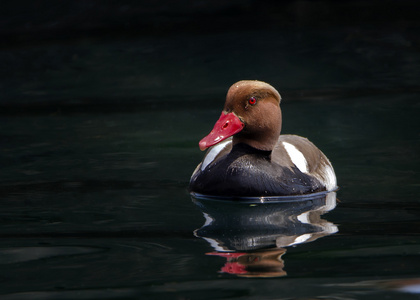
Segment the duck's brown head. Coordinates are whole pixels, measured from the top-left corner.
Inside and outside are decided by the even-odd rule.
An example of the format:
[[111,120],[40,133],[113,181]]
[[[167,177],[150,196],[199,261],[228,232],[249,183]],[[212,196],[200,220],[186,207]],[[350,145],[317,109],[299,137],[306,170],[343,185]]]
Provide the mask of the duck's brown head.
[[210,134],[203,138],[199,144],[201,151],[220,142],[233,135],[233,144],[241,143],[245,143],[257,149],[264,150],[272,150],[276,143],[280,134],[282,121],[280,106],[281,97],[275,88],[265,82],[248,80],[244,80],[236,83],[231,86],[227,94],[225,105],[221,115]]

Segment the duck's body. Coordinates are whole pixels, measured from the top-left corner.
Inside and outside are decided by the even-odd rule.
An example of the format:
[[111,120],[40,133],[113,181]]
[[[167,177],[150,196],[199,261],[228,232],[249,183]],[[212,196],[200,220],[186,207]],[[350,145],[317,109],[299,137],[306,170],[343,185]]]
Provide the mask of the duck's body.
[[333,168],[325,155],[307,139],[294,135],[280,135],[281,123],[280,96],[276,90],[268,84],[258,81],[240,81],[232,86],[228,93],[224,111],[211,133],[199,143],[202,150],[210,147],[202,162],[198,165],[191,178],[189,191],[203,194],[223,196],[273,196],[300,195],[323,191],[330,191],[336,189],[336,179]]

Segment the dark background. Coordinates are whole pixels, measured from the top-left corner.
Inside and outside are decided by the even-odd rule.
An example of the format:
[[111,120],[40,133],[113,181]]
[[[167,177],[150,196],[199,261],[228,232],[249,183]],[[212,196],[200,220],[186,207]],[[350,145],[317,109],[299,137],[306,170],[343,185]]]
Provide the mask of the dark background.
[[[120,110],[140,109],[157,97],[167,97],[163,102],[193,100],[203,96],[213,99],[223,96],[228,87],[239,79],[258,79],[267,81],[279,89],[284,98],[295,99],[302,97],[329,97],[378,93],[399,93],[403,91],[418,91],[420,60],[419,50],[420,30],[418,12],[420,4],[416,1],[247,1],[8,1],[0,3],[0,112],[8,114],[39,111]],[[194,105],[205,105],[197,100]]]
[[417,12],[418,2],[405,0],[399,1],[271,1],[267,0],[259,1],[244,0],[246,1],[175,1],[8,1],[2,3],[1,12],[1,25],[2,45],[14,46],[56,42],[67,40],[117,38],[132,38],[144,36],[161,36],[182,33],[191,34],[207,34],[236,31],[279,29],[289,28],[293,30],[326,29],[333,27],[359,27],[367,30],[380,27],[385,30],[404,33],[408,35],[416,33],[411,29],[418,29],[419,23]]

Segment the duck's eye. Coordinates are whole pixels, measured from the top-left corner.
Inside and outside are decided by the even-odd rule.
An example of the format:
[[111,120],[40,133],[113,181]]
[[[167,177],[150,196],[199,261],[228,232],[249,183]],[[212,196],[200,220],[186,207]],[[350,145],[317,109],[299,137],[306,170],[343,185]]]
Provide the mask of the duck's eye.
[[250,97],[252,98],[249,98],[248,103],[251,105],[255,105],[257,101],[258,100],[254,97]]

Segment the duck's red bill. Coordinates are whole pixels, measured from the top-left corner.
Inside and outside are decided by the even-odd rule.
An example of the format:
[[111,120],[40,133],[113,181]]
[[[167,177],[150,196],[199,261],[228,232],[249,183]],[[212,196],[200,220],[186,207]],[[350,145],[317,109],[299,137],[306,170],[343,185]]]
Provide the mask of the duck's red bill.
[[226,114],[222,112],[221,116],[214,126],[213,130],[205,137],[199,142],[199,146],[202,151],[214,145],[239,132],[243,129],[244,125],[241,121],[235,114],[231,113]]

